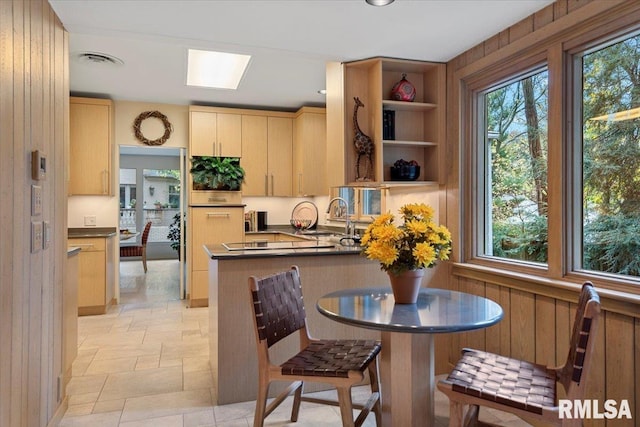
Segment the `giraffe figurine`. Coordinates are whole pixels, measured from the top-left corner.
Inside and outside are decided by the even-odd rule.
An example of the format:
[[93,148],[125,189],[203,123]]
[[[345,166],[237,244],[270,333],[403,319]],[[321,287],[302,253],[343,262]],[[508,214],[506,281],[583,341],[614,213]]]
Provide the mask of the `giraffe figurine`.
[[[370,181],[371,177],[370,175],[372,167],[372,156],[374,148],[373,140],[362,131],[358,125],[357,114],[359,106],[364,108],[364,105],[358,97],[354,97],[355,104],[353,117],[354,137],[354,145],[358,156],[356,162],[356,181]],[[360,177],[360,164],[362,156],[366,156],[365,158],[367,162],[364,176]]]

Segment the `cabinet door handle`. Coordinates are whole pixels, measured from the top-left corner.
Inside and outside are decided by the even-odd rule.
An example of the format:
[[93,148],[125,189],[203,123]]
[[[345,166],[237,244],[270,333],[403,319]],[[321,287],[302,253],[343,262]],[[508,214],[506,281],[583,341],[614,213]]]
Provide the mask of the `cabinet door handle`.
[[217,143],[214,139],[213,141],[213,156],[215,157],[217,154]]
[[268,174],[265,174],[264,179],[265,177],[265,191],[264,191],[267,196],[269,195],[268,186]]
[[275,175],[271,174],[271,194],[273,197],[274,193],[274,176]]
[[230,213],[226,212],[207,212],[207,217],[230,217]]
[[209,197],[208,200],[210,202],[225,202],[228,200],[224,197],[219,197],[213,196],[215,197]]
[[82,251],[82,248],[91,248],[95,246],[94,244],[90,243],[86,244],[82,244],[78,243],[79,244],[73,244],[72,246],[80,247]]

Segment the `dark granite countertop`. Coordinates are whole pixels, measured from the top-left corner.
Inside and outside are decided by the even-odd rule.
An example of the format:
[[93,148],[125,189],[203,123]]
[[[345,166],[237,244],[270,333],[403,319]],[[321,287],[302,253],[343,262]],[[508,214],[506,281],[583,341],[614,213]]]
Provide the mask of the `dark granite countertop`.
[[81,250],[81,248],[79,247],[68,247],[67,252],[67,256],[70,257],[78,254]]
[[221,245],[204,245],[203,247],[208,256],[212,259],[224,260],[225,259],[278,257],[287,256],[315,256],[338,255],[359,255],[361,250],[359,245],[343,245],[336,243],[333,247],[303,248],[276,249],[260,250],[238,250],[230,251]]
[[68,238],[84,238],[107,237],[114,237],[117,233],[117,229],[114,227],[83,227],[81,228],[68,228]]

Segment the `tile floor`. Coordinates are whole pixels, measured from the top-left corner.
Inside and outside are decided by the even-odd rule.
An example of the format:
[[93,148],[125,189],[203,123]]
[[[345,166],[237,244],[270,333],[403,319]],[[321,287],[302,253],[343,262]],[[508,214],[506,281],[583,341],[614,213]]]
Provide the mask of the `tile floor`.
[[[91,427],[178,427],[213,426],[221,427],[252,426],[254,401],[221,406],[213,406],[211,373],[208,363],[208,323],[207,308],[189,308],[178,298],[178,261],[149,261],[148,274],[144,275],[141,261],[124,261],[120,265],[121,303],[104,315],[79,317],[78,355],[73,367],[73,377],[68,386],[69,406],[60,427],[86,426]],[[339,426],[339,408],[303,403],[297,424],[288,422],[291,398],[266,419],[265,425],[272,426],[296,425],[303,426]],[[483,410],[480,417],[483,422],[504,426],[529,426],[518,418],[496,411]],[[448,400],[440,393],[436,394],[437,426],[446,426],[448,422]],[[354,400],[369,390],[365,388],[354,390]],[[366,421],[365,426],[375,426],[375,421],[371,414]]]

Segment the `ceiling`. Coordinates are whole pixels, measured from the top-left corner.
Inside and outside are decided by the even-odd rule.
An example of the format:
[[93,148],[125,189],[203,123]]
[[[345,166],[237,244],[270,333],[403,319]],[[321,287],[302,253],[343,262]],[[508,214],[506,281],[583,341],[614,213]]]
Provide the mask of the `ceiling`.
[[[324,105],[325,97],[317,92],[325,87],[325,63],[331,61],[348,61],[377,56],[445,62],[549,4],[552,0],[398,0],[385,7],[371,7],[361,0],[48,0],[70,34],[70,85],[72,94],[109,97],[113,99],[176,104],[196,104],[242,106],[260,108],[296,109],[303,105]],[[185,86],[187,48],[218,50],[252,55],[250,64],[237,90],[220,90]],[[124,62],[119,65],[82,61],[76,56],[83,52],[95,52],[114,56]]]

